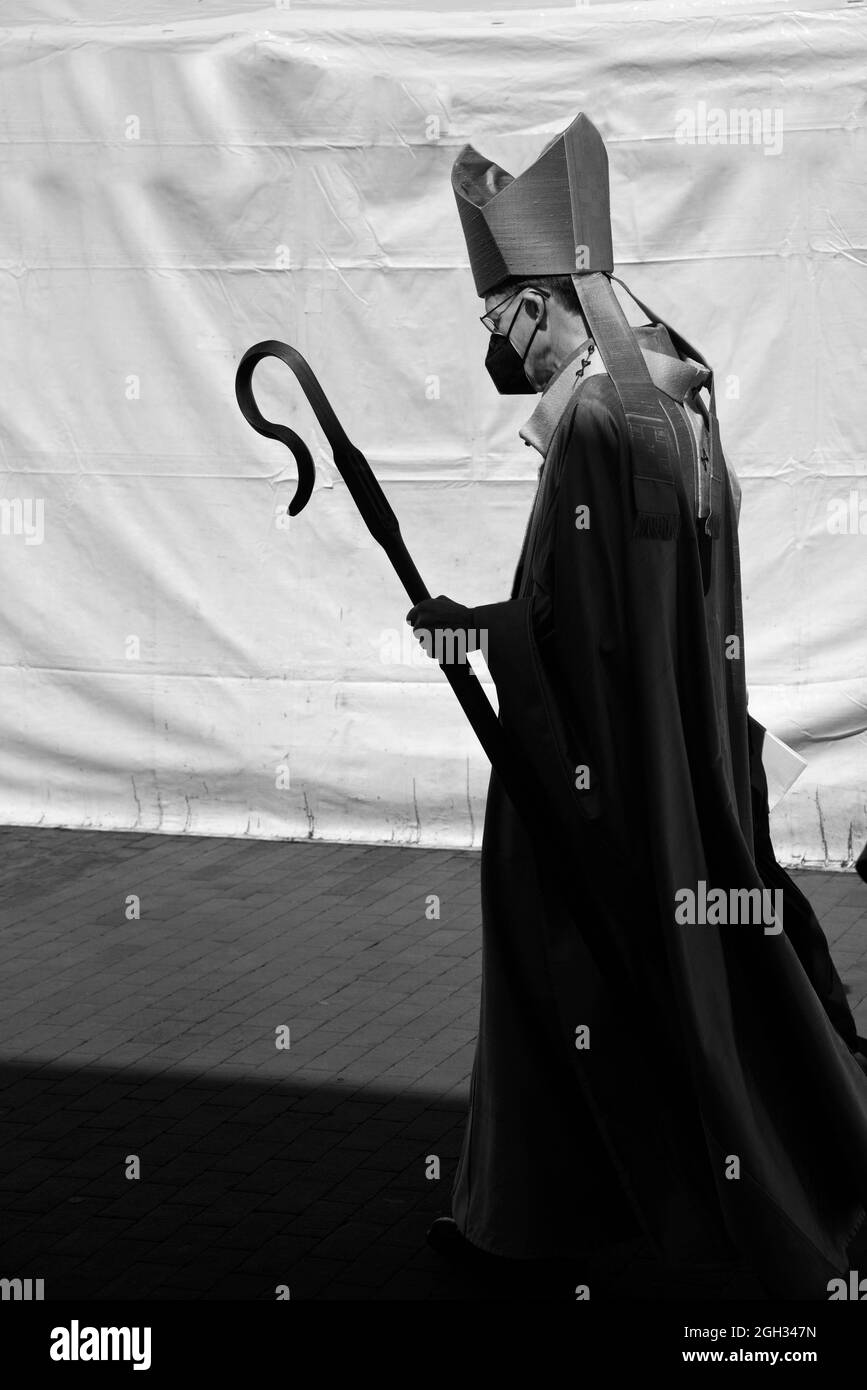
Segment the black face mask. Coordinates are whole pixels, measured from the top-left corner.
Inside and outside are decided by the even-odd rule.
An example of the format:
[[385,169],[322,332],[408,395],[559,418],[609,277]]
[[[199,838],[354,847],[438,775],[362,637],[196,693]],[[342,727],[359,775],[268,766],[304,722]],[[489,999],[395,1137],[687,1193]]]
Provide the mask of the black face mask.
[[528,380],[524,367],[525,362],[539,325],[534,329],[522,356],[510,341],[510,334],[515,321],[523,306],[521,303],[512,319],[507,334],[492,334],[485,360],[486,368],[500,394],[536,394],[536,389]]

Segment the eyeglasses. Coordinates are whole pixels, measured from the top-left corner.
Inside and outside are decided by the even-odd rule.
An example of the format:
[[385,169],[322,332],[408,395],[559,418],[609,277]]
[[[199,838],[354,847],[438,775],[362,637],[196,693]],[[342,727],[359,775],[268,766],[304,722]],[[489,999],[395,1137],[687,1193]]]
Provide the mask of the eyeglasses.
[[537,286],[522,286],[520,289],[513,291],[502,300],[497,303],[492,309],[480,317],[480,321],[489,333],[494,334],[498,333],[497,321],[503,308],[518,295],[529,289],[546,298],[550,298],[550,291]]

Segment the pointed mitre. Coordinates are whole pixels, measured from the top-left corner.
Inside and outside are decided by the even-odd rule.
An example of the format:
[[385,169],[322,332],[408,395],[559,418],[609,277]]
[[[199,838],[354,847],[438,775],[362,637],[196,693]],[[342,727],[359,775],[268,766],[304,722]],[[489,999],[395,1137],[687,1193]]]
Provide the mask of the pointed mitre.
[[600,133],[584,113],[579,113],[568,128],[548,144],[535,163],[515,178],[468,144],[461,150],[452,168],[452,180],[477,292],[482,298],[506,277],[613,271],[607,155]]

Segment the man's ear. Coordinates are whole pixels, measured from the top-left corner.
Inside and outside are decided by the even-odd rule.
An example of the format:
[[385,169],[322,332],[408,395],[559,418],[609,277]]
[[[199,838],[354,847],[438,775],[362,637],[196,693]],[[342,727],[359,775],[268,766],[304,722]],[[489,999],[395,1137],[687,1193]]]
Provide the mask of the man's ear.
[[546,302],[542,296],[534,296],[532,290],[524,301],[524,305],[530,318],[541,327],[544,322],[546,307]]

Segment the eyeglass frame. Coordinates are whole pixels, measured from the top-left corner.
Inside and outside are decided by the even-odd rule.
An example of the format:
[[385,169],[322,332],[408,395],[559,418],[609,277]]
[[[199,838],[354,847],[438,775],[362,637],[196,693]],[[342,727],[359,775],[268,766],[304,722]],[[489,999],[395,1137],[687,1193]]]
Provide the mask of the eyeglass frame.
[[491,325],[488,321],[496,314],[499,321],[499,316],[506,305],[518,295],[526,291],[531,290],[547,299],[551,297],[551,291],[543,288],[530,285],[524,285],[514,290],[502,300],[497,303],[491,310],[480,316],[480,322],[491,335],[497,334],[503,336],[495,325]]

